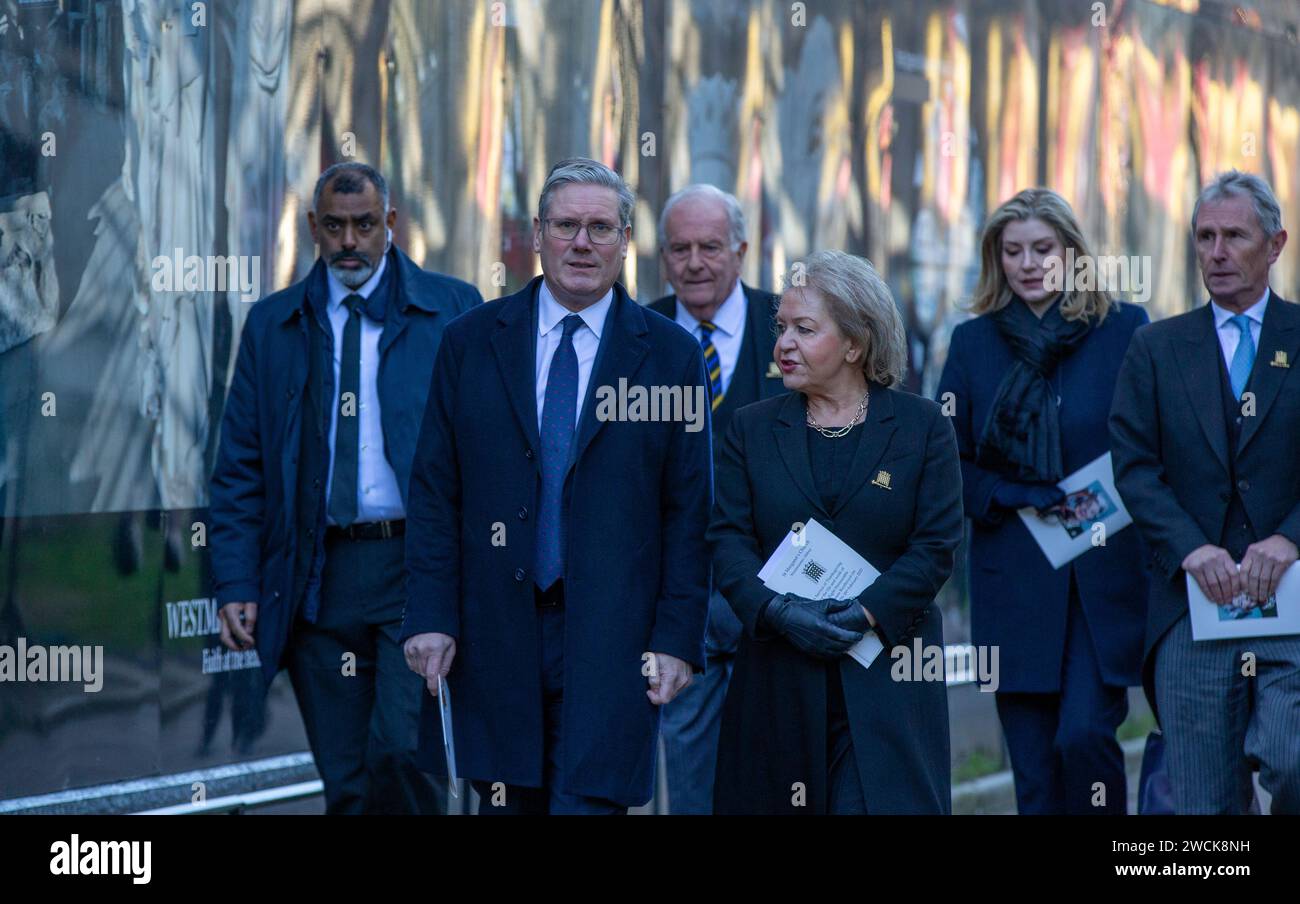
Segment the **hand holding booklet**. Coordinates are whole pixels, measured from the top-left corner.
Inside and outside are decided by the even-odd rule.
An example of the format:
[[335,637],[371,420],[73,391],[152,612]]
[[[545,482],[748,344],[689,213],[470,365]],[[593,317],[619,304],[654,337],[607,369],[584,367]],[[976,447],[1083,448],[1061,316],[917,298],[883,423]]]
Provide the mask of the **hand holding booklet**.
[[1131,524],[1132,520],[1115,487],[1112,466],[1111,453],[1107,452],[1056,484],[1067,495],[1063,502],[1041,516],[1031,507],[1018,510],[1019,516],[1054,569],[1058,569],[1097,545],[1104,545],[1107,535],[1112,535]]
[[1185,574],[1189,611],[1194,641],[1248,637],[1300,634],[1300,563],[1293,563],[1284,573],[1273,595],[1261,604],[1244,593],[1239,594],[1227,605],[1215,604],[1205,596],[1196,580],[1189,574]]
[[[800,530],[791,530],[759,572],[758,576],[767,588],[778,594],[790,594],[814,600],[830,599],[841,600],[855,598],[879,577],[880,572],[826,528],[809,518]],[[884,648],[875,632],[868,631],[847,653],[866,669]]]

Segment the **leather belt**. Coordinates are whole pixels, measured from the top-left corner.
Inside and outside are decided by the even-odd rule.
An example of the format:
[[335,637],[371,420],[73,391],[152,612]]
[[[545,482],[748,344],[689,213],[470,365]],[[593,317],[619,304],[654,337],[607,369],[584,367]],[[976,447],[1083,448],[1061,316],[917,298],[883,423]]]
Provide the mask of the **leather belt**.
[[405,519],[398,520],[355,523],[345,528],[335,525],[326,527],[326,539],[367,540],[385,539],[405,535]]

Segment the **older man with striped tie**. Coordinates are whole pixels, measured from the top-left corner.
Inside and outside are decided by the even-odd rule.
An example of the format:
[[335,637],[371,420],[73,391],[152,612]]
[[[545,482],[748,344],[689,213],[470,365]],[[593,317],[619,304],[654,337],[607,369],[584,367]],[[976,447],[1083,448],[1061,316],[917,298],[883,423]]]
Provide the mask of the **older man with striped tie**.
[[[710,384],[715,438],[725,430],[733,413],[743,406],[786,391],[772,358],[772,319],[777,296],[742,284],[740,273],[747,247],[745,219],[737,198],[710,185],[693,184],[677,192],[665,203],[658,228],[661,261],[674,293],[658,300],[649,307],[679,324],[701,342]],[[711,812],[721,710],[742,625],[716,588],[711,592],[706,640],[706,671],[664,708],[662,721],[670,812],[704,815]]]

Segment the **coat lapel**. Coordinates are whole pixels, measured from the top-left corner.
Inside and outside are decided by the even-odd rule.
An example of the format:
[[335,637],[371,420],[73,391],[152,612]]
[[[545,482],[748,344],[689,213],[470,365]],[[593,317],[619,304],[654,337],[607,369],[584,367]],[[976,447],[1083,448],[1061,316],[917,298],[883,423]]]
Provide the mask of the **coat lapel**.
[[836,515],[857,492],[867,480],[876,474],[876,466],[886,450],[896,428],[894,415],[893,392],[877,384],[871,384],[869,405],[865,422],[860,429],[865,431],[859,442],[849,471],[832,513]]
[[540,441],[538,429],[535,390],[535,344],[531,334],[532,324],[531,309],[540,281],[540,276],[521,292],[497,302],[500,306],[497,319],[498,328],[492,335],[491,342],[502,380],[517,421],[531,449],[538,450],[533,459],[537,467],[540,460]]
[[816,489],[812,474],[806,432],[806,410],[804,396],[797,392],[791,392],[784,400],[777,415],[777,422],[772,428],[778,452],[795,484],[813,507],[814,512],[828,519],[830,515],[823,506],[820,496]]
[[1191,328],[1184,334],[1182,342],[1175,343],[1177,361],[1188,397],[1189,404],[1216,456],[1224,469],[1228,471],[1228,455],[1226,425],[1223,418],[1223,406],[1219,403],[1220,393],[1218,368],[1208,366],[1210,362],[1218,363],[1216,356],[1221,354],[1211,309],[1208,302],[1192,323]]
[[1261,330],[1259,348],[1248,388],[1255,394],[1255,416],[1244,418],[1244,425],[1238,447],[1240,453],[1258,431],[1272,404],[1276,399],[1289,370],[1300,354],[1300,331],[1297,327],[1297,308],[1271,291]]
[[616,283],[614,287],[614,296],[603,331],[599,349],[589,378],[570,463],[571,467],[578,460],[605,423],[595,416],[596,390],[602,386],[617,386],[620,378],[625,378],[631,386],[634,376],[649,352],[649,345],[644,338],[648,331],[644,314],[638,305],[628,297],[622,286]]

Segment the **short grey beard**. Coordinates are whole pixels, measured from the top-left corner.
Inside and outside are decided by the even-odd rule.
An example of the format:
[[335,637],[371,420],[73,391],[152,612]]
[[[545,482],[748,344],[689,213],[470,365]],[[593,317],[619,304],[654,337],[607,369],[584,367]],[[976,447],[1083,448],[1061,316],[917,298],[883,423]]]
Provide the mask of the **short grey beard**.
[[350,289],[357,289],[364,285],[375,272],[375,267],[371,265],[366,265],[356,269],[343,268],[337,265],[330,265],[329,270],[343,285]]

